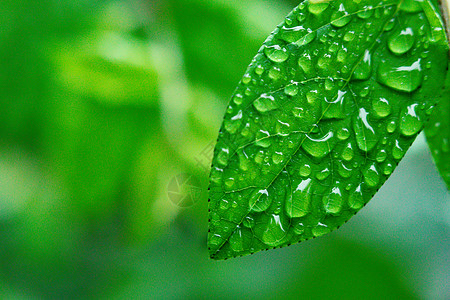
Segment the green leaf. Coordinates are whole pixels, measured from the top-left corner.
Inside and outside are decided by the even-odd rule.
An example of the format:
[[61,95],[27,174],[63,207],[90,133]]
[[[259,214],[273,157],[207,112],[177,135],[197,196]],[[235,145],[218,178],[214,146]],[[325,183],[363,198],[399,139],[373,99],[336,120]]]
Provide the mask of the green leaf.
[[215,150],[210,179],[210,205],[208,245],[210,256],[215,259],[224,259],[288,245],[327,234],[347,221],[369,201],[393,171],[422,128],[435,101],[434,92],[442,88],[447,60],[447,43],[440,19],[429,2],[401,1],[357,1],[341,0],[326,2],[316,0],[303,2],[291,12],[266,41],[253,60],[237,88],[227,109]]
[[433,111],[430,120],[426,125],[425,130],[427,141],[435,163],[440,174],[446,184],[448,189],[450,190],[450,135],[450,70],[446,76],[445,87],[441,94],[441,98],[437,106]]

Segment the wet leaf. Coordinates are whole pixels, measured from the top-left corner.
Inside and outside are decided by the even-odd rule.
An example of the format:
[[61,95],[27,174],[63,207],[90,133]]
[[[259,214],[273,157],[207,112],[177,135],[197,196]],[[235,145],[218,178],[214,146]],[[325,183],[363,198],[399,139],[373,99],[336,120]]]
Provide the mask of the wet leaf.
[[430,107],[435,104],[434,92],[442,87],[447,59],[446,37],[439,18],[430,3],[410,1],[351,1],[345,0],[325,2],[316,0],[302,2],[269,37],[253,60],[237,88],[227,109],[215,150],[210,179],[210,205],[208,246],[211,258],[222,259],[244,255],[271,248],[284,246],[327,234],[347,221],[368,202],[391,174],[422,128]]
[[450,191],[450,122],[450,72],[447,72],[445,87],[441,94],[441,98],[436,108],[434,109],[429,122],[425,128],[426,135],[428,144],[437,168],[447,187]]

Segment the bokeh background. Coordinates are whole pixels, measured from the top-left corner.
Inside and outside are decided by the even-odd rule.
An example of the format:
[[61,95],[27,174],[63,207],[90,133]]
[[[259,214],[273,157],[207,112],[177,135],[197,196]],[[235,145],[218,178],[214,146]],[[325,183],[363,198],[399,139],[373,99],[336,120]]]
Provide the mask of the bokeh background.
[[[338,231],[319,239],[247,257],[217,262],[209,259],[206,247],[207,219],[207,181],[211,152],[229,97],[253,56],[267,35],[299,1],[288,0],[130,0],[126,1],[88,0],[1,0],[0,9],[0,299],[230,299],[271,298],[332,299],[450,299],[450,198],[434,167],[424,138],[420,136],[391,178],[366,208]],[[190,174],[195,184],[194,205],[179,207],[169,195],[172,180],[180,173]]]

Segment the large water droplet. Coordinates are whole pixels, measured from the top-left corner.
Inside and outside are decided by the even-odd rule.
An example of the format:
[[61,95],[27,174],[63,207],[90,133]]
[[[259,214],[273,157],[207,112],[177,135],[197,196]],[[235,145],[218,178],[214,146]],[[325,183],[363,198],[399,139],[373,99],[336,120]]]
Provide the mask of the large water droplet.
[[273,214],[270,218],[266,228],[265,229],[262,234],[262,238],[261,239],[265,244],[269,246],[274,247],[281,245],[284,241],[286,237],[287,233],[288,225],[282,218],[282,216]]
[[326,225],[322,223],[318,223],[312,230],[312,234],[316,237],[322,236],[331,232],[331,229]]
[[372,101],[372,105],[373,109],[378,116],[382,118],[387,117],[391,112],[391,107],[387,99],[383,98],[377,98],[379,99],[375,99]]
[[306,74],[310,74],[312,72],[313,68],[311,58],[309,54],[305,53],[299,58],[298,63],[298,64]]
[[328,1],[318,0],[310,0],[309,3],[308,10],[313,14],[318,15],[320,14],[328,8],[329,4],[329,2]]
[[308,177],[311,173],[311,166],[307,164],[300,166],[299,174],[303,177]]
[[406,92],[412,92],[416,90],[421,84],[423,80],[422,67],[421,69],[420,58],[409,66],[392,67],[391,64],[382,61],[378,69],[377,79],[380,83],[385,85],[395,90]]
[[225,129],[231,134],[234,134],[240,127],[242,123],[242,110],[239,110],[239,112],[229,120],[227,118],[224,122]]
[[268,192],[267,189],[262,189],[264,190],[259,190],[253,193],[250,198],[249,204],[251,209],[256,212],[260,212],[264,211],[268,209],[272,202],[272,198],[270,197]]
[[366,19],[370,18],[373,14],[373,10],[372,6],[368,6],[364,8],[364,10],[358,12],[357,15],[358,17],[362,19]]
[[413,104],[409,106],[402,110],[401,116],[400,129],[401,133],[406,136],[411,136],[419,132],[422,128],[423,124],[418,114],[417,115],[418,104]]
[[392,53],[399,55],[403,54],[407,52],[411,49],[415,41],[413,29],[409,27],[398,32],[394,32],[389,38],[388,42],[388,46]]
[[373,164],[363,170],[363,173],[365,181],[366,184],[371,187],[376,187],[379,182],[380,177],[377,169],[376,168],[375,164]]
[[324,109],[326,109],[324,114],[324,118],[329,118],[327,119],[334,118],[341,119],[346,117],[345,110],[345,103],[348,102],[347,98],[349,97],[346,91],[341,91],[339,90],[337,95],[335,99],[332,101],[328,101],[326,98]]
[[323,197],[323,201],[324,207],[326,212],[330,214],[339,214],[342,208],[343,200],[341,191],[339,187],[336,186],[332,188],[332,190],[329,195]]
[[267,112],[279,108],[279,106],[277,102],[274,97],[274,96],[266,94],[263,94],[253,102],[253,106],[259,111],[262,112]]
[[278,45],[275,45],[271,46],[266,46],[264,50],[264,52],[268,58],[274,62],[279,63],[283,62],[287,60],[289,56],[289,54],[285,48],[282,48]]
[[358,116],[354,119],[353,126],[356,136],[357,143],[359,148],[364,151],[368,152],[376,145],[378,141],[378,137],[374,129],[371,125],[368,120],[368,112],[364,108],[360,108]]
[[365,80],[369,79],[372,73],[371,56],[369,50],[366,50],[362,61],[358,64],[353,73],[352,78],[352,79],[357,80]]
[[311,179],[306,179],[301,181],[294,191],[291,193],[288,192],[287,195],[285,207],[287,215],[292,218],[297,217],[302,217],[308,214],[310,210],[311,193],[312,181]]
[[238,252],[244,251],[244,246],[242,232],[241,228],[238,226],[237,228],[230,237],[229,240],[230,247],[235,251]]
[[328,154],[332,149],[332,147],[330,143],[331,142],[333,137],[333,133],[331,132],[327,132],[324,136],[316,138],[311,137],[307,135],[302,145],[303,149],[308,153],[313,156],[319,158],[321,158]]
[[354,151],[352,146],[349,142],[342,152],[341,156],[344,160],[348,161],[352,160],[354,155]]
[[361,209],[364,205],[363,195],[362,194],[361,185],[357,185],[359,186],[351,193],[350,194],[348,200],[349,206],[353,209],[357,210]]
[[351,17],[345,9],[344,5],[341,3],[338,11],[336,11],[332,14],[331,19],[334,21],[331,21],[331,24],[336,27],[342,27],[346,25],[350,22],[351,18]]

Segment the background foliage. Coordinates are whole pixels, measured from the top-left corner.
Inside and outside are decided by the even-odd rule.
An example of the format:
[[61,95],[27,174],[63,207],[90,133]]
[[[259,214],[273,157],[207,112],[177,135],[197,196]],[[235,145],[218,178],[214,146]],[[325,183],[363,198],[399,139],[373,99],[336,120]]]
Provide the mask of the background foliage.
[[215,139],[228,99],[250,60],[268,34],[295,5],[298,1],[148,0],[111,1],[89,0],[46,0],[40,1],[6,0],[0,2],[0,150],[0,297],[14,299],[109,298],[194,298],[273,297],[281,295],[290,298],[395,299],[408,298],[449,299],[449,255],[450,197],[434,168],[424,138],[419,138],[391,178],[366,208],[341,229],[324,238],[279,250],[224,262],[210,261],[206,249],[207,195],[204,191],[195,206],[179,209],[167,196],[169,181],[180,172],[193,174],[205,190],[210,162],[208,149]]

